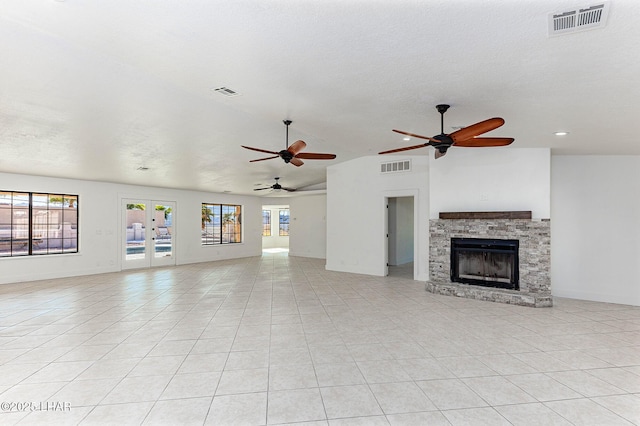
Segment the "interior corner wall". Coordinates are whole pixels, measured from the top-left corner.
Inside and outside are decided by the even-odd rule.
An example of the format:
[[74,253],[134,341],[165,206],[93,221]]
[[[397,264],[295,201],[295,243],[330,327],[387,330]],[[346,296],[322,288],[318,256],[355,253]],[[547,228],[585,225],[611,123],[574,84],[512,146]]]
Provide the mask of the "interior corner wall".
[[[79,253],[58,255],[7,257],[0,258],[0,284],[121,271],[122,256],[121,198],[134,198],[176,202],[176,210],[174,219],[176,264],[184,264],[256,256],[260,256],[262,227],[261,212],[262,198],[221,193],[191,191],[79,180],[0,173],[0,190],[53,193],[79,194]],[[238,204],[243,206],[243,243],[206,246],[201,245],[201,206],[202,202],[211,203]]]
[[640,156],[552,156],[551,225],[551,268],[552,292],[554,296],[640,306]]
[[[386,199],[391,197],[414,196],[415,219],[416,227],[414,276],[415,280],[428,280],[429,231],[428,226],[428,189],[429,185],[428,160],[426,156],[408,155],[393,155],[389,156],[372,156],[364,157],[327,167],[327,270],[384,276],[386,272]],[[411,171],[381,173],[381,162],[411,160]]]
[[550,219],[550,157],[550,148],[457,148],[453,147],[446,156],[436,159],[430,157],[429,169],[430,193],[430,219],[438,219],[440,212],[491,211],[531,211],[534,219]]
[[289,198],[290,212],[290,222],[289,255],[292,256],[326,259],[326,230],[327,198],[326,194],[319,194],[315,195],[310,195],[298,196]]

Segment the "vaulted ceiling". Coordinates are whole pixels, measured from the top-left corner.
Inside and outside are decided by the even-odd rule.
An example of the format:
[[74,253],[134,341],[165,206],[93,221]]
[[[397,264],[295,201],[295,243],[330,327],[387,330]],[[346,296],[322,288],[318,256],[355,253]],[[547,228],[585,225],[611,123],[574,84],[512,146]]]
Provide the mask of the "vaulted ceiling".
[[[514,147],[550,147],[553,154],[595,154],[640,155],[640,57],[638,53],[640,4],[637,0],[610,0],[608,16],[598,29],[549,36],[549,14],[604,3],[578,0],[271,0],[112,0],[108,1],[32,0],[0,3],[0,172],[20,173],[253,195],[253,188],[272,184],[276,175],[286,187],[306,187],[324,183],[327,165],[414,143],[390,131],[395,128],[430,136],[440,133],[440,119],[434,105],[445,102],[452,106],[445,116],[445,133],[496,115],[504,118],[507,124],[487,135],[515,137]],[[284,119],[292,120],[288,142],[303,138],[309,152],[337,153],[333,161],[307,160],[299,169],[278,159],[248,163],[264,155],[241,148],[243,144],[278,152],[286,146]],[[212,90],[223,86],[240,94],[231,98]],[[430,147],[410,153],[432,156]],[[554,136],[557,131],[570,132],[565,137]]]

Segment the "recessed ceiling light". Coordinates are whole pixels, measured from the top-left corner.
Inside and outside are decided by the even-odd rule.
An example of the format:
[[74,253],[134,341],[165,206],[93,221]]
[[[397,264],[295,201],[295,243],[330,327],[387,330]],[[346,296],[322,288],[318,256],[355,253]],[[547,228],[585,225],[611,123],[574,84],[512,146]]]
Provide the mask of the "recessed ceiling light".
[[412,139],[409,137],[404,137],[403,140],[405,141],[409,141]]
[[568,135],[568,132],[564,132],[560,131],[561,132],[555,132],[554,135],[559,136],[564,136]]

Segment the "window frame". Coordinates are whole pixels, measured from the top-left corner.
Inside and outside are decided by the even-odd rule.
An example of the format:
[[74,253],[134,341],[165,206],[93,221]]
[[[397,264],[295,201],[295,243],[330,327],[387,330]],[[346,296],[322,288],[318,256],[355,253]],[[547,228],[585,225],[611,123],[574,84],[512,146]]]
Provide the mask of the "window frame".
[[[279,236],[289,236],[290,213],[290,209],[286,208],[287,209],[279,209],[278,221],[279,225]],[[283,222],[283,215],[287,218],[286,222]],[[286,215],[282,214],[286,212]]]
[[[271,210],[266,209],[262,209],[262,225],[263,229],[262,236],[264,237],[268,237],[272,236],[271,221]],[[265,221],[266,218],[266,223]]]
[[[243,231],[242,216],[243,206],[241,205],[218,203],[208,203],[202,202],[202,225],[201,246],[214,246],[232,244],[239,244],[243,243]],[[232,214],[233,231],[229,232],[229,222],[223,223],[225,215]],[[218,218],[220,231],[216,232],[216,217]],[[212,228],[212,232],[208,233],[206,228]],[[212,212],[206,216],[205,210]],[[231,209],[234,213],[229,213]],[[211,220],[206,220],[207,216]],[[217,207],[218,211],[214,211]],[[212,223],[212,225],[207,224]]]
[[[79,205],[80,198],[79,194],[0,190],[0,230],[0,248],[8,243],[8,252],[0,251],[0,258],[20,258],[37,256],[75,254],[79,253],[80,231],[80,218]],[[18,216],[25,216],[22,220],[18,222]]]

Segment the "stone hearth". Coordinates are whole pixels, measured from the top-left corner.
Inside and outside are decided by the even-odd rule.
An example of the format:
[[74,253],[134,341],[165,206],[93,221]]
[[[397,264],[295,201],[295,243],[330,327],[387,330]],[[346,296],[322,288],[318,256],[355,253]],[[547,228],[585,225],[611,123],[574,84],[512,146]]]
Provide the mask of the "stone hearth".
[[[430,220],[430,280],[426,285],[426,290],[433,293],[535,307],[547,307],[552,305],[550,274],[550,220],[514,219],[473,219],[438,219]],[[451,237],[467,238],[518,239],[519,246],[520,291],[487,287],[451,282],[450,275]]]

